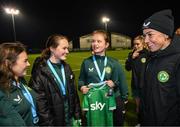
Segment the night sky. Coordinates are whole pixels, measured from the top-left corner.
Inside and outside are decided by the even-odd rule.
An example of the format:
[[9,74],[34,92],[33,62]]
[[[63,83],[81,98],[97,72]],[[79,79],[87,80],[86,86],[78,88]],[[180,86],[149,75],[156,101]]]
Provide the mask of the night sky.
[[[90,33],[94,30],[99,29],[104,29],[104,25],[101,20],[102,17],[105,16],[109,17],[111,21],[108,24],[108,31],[115,32],[127,35],[133,38],[134,37],[139,34],[141,34],[141,26],[144,20],[155,12],[166,8],[172,9],[175,20],[175,28],[180,27],[180,8],[179,4],[172,1],[167,2],[168,0],[161,1],[156,0],[155,2],[146,0],[143,2],[139,0],[80,0],[18,0],[0,0],[0,42],[13,41],[13,32],[12,21],[11,16],[6,14],[4,10],[5,7],[17,7],[20,11],[20,15],[15,16],[15,22],[16,34],[17,40],[22,42],[30,48],[44,48],[45,42],[49,35],[56,33],[62,34],[67,36],[71,40],[72,40],[76,43],[79,36],[85,35]],[[74,46],[78,48],[78,43]]]

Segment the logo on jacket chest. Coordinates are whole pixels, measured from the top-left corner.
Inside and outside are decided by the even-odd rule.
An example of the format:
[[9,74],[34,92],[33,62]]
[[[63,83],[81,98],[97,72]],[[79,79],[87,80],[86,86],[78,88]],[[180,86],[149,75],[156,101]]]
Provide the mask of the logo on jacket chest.
[[112,70],[111,67],[107,66],[106,68],[105,66],[105,72],[108,74],[110,74]]
[[169,74],[165,71],[161,71],[157,74],[159,75],[157,76],[159,81],[163,83],[167,82],[169,79]]
[[17,98],[12,99],[19,104],[20,102],[21,104],[22,99],[20,95],[17,95]]
[[92,67],[91,69],[89,66],[88,71],[90,72],[94,72],[94,68]]
[[141,58],[141,63],[145,63],[146,62],[146,58]]
[[[108,66],[103,69],[105,69],[105,73],[106,73],[110,74],[112,70],[111,67]],[[89,66],[88,71],[90,72],[94,72],[94,67],[90,68]]]

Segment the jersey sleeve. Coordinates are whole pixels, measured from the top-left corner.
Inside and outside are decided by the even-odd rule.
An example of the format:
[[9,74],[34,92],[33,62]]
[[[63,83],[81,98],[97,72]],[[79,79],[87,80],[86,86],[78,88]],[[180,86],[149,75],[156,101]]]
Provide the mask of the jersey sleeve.
[[85,70],[86,72],[85,67],[85,61],[83,61],[83,63],[81,65],[80,73],[78,81],[78,87],[79,91],[80,89],[83,85],[85,85],[86,78],[85,74],[86,74]]

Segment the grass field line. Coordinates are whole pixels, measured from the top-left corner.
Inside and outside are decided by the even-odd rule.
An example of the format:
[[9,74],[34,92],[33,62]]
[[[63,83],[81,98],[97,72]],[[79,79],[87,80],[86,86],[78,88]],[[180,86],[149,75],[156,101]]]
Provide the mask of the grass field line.
[[73,57],[84,59],[90,57],[88,56],[75,56]]
[[74,72],[75,71],[80,71],[80,69],[73,69],[72,71]]
[[117,59],[120,61],[126,61],[123,59]]

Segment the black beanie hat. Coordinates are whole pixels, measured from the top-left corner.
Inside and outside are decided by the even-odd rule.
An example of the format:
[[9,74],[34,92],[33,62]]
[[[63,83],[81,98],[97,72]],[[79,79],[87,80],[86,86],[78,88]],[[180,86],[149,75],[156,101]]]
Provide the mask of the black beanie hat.
[[174,32],[174,17],[172,15],[172,11],[169,9],[165,9],[167,10],[163,10],[155,13],[144,21],[142,28],[143,29],[145,29],[150,28],[158,31],[170,36],[171,38]]

